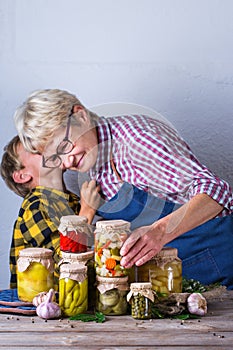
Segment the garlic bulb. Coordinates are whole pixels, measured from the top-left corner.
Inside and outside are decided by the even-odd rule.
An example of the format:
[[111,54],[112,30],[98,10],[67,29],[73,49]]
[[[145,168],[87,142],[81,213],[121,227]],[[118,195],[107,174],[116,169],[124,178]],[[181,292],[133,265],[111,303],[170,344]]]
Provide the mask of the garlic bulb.
[[191,314],[199,315],[200,316],[204,316],[207,312],[207,302],[203,295],[199,293],[193,293],[191,294],[190,294],[187,300],[187,304],[188,310]]
[[57,318],[61,316],[61,310],[58,304],[52,301],[54,294],[55,293],[53,289],[50,289],[47,295],[47,299],[43,302],[38,305],[36,309],[36,312],[39,317],[46,319],[50,319]]

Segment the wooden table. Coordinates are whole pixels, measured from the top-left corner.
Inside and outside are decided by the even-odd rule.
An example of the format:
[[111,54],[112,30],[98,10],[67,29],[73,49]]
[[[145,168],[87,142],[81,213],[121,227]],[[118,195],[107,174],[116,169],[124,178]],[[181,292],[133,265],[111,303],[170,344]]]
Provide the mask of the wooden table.
[[9,314],[4,313],[0,314],[0,349],[10,350],[13,349],[38,349],[43,350],[56,349],[56,350],[73,348],[80,349],[131,349],[167,349],[165,350],[178,349],[182,350],[189,349],[233,349],[233,291],[231,292],[226,292],[222,295],[220,300],[213,300],[208,303],[208,315],[199,319],[192,319],[183,321],[176,319],[156,319],[144,321],[139,320],[135,320],[130,316],[123,316],[107,317],[105,323],[100,324],[92,322],[86,323],[79,321],[70,321],[69,319],[57,320],[50,320],[46,321],[36,316],[34,317]]

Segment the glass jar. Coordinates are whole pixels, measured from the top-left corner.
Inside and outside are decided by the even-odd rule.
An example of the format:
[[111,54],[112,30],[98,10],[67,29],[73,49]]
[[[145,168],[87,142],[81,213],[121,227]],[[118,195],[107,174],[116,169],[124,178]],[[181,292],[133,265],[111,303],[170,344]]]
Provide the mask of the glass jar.
[[147,282],[143,283],[131,283],[130,287],[130,291],[127,296],[127,300],[131,305],[131,314],[133,318],[138,319],[148,319],[152,318],[152,304],[154,301],[154,295],[152,290],[152,286],[150,282]]
[[90,227],[87,223],[87,219],[85,216],[71,215],[66,216],[62,216],[60,220],[60,224],[58,228],[60,235],[60,250],[62,251],[74,253],[81,253],[87,251],[88,243],[88,238],[91,232]]
[[158,293],[162,295],[167,295],[171,293],[182,293],[182,261],[177,257],[178,252],[176,248],[172,248],[166,247],[161,250],[155,257],[148,262],[142,266],[138,267],[138,272],[139,280],[142,281],[149,280],[152,284],[152,289]]
[[128,270],[120,265],[121,258],[120,254],[120,250],[123,243],[126,240],[130,233],[130,223],[126,221],[122,220],[109,220],[105,221],[98,221],[96,224],[96,229],[94,233],[95,237],[95,258],[96,274],[102,277],[123,277],[128,274]]
[[62,264],[60,267],[59,292],[59,305],[61,309],[62,315],[68,317],[83,313],[87,311],[88,305],[88,289],[87,268],[85,265],[77,263],[72,263],[70,264]]
[[60,260],[58,265],[60,266],[63,264],[71,264],[76,262],[77,263],[87,266],[88,286],[88,310],[89,310],[93,309],[95,305],[96,291],[96,278],[94,262],[94,251],[89,251],[82,253],[70,253],[61,251],[61,260]]
[[31,302],[36,295],[41,292],[46,292],[50,290],[48,289],[54,288],[54,267],[53,254],[52,250],[45,248],[24,248],[19,253],[19,257],[17,261],[17,286],[18,296],[20,300],[27,302]]
[[98,276],[96,277],[97,283],[96,310],[106,315],[123,315],[127,314],[128,304],[126,299],[129,289],[128,280],[128,276],[119,278],[107,278]]

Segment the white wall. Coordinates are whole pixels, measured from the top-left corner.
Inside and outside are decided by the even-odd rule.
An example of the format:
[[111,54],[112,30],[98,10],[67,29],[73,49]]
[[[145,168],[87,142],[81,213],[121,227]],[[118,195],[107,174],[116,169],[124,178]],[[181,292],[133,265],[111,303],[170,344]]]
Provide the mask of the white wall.
[[[232,116],[233,106],[233,48],[232,44],[233,30],[233,1],[229,0],[97,0],[0,0],[0,111],[1,115],[0,142],[0,157],[3,147],[16,132],[13,123],[13,112],[23,101],[31,91],[40,88],[59,88],[68,90],[78,95],[84,104],[90,106],[111,102],[123,102],[140,104],[156,110],[170,120],[189,143],[201,160],[222,177],[233,184],[232,174],[233,165],[232,138],[233,120]],[[0,288],[8,288],[8,254],[13,224],[22,200],[9,190],[0,179]]]

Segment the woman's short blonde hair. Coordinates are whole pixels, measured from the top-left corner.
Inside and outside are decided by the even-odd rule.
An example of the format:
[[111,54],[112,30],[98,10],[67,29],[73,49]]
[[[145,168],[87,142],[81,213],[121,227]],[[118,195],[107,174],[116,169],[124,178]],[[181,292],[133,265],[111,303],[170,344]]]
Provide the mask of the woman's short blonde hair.
[[96,116],[90,112],[84,107],[76,96],[66,91],[57,89],[46,89],[44,90],[40,90],[34,91],[20,107],[16,111],[14,115],[15,124],[21,141],[26,150],[35,153],[42,153],[46,146],[51,140],[55,131],[61,126],[65,126],[67,122],[67,118],[71,111],[74,105],[80,105],[87,111],[88,111],[90,116],[95,118]]

